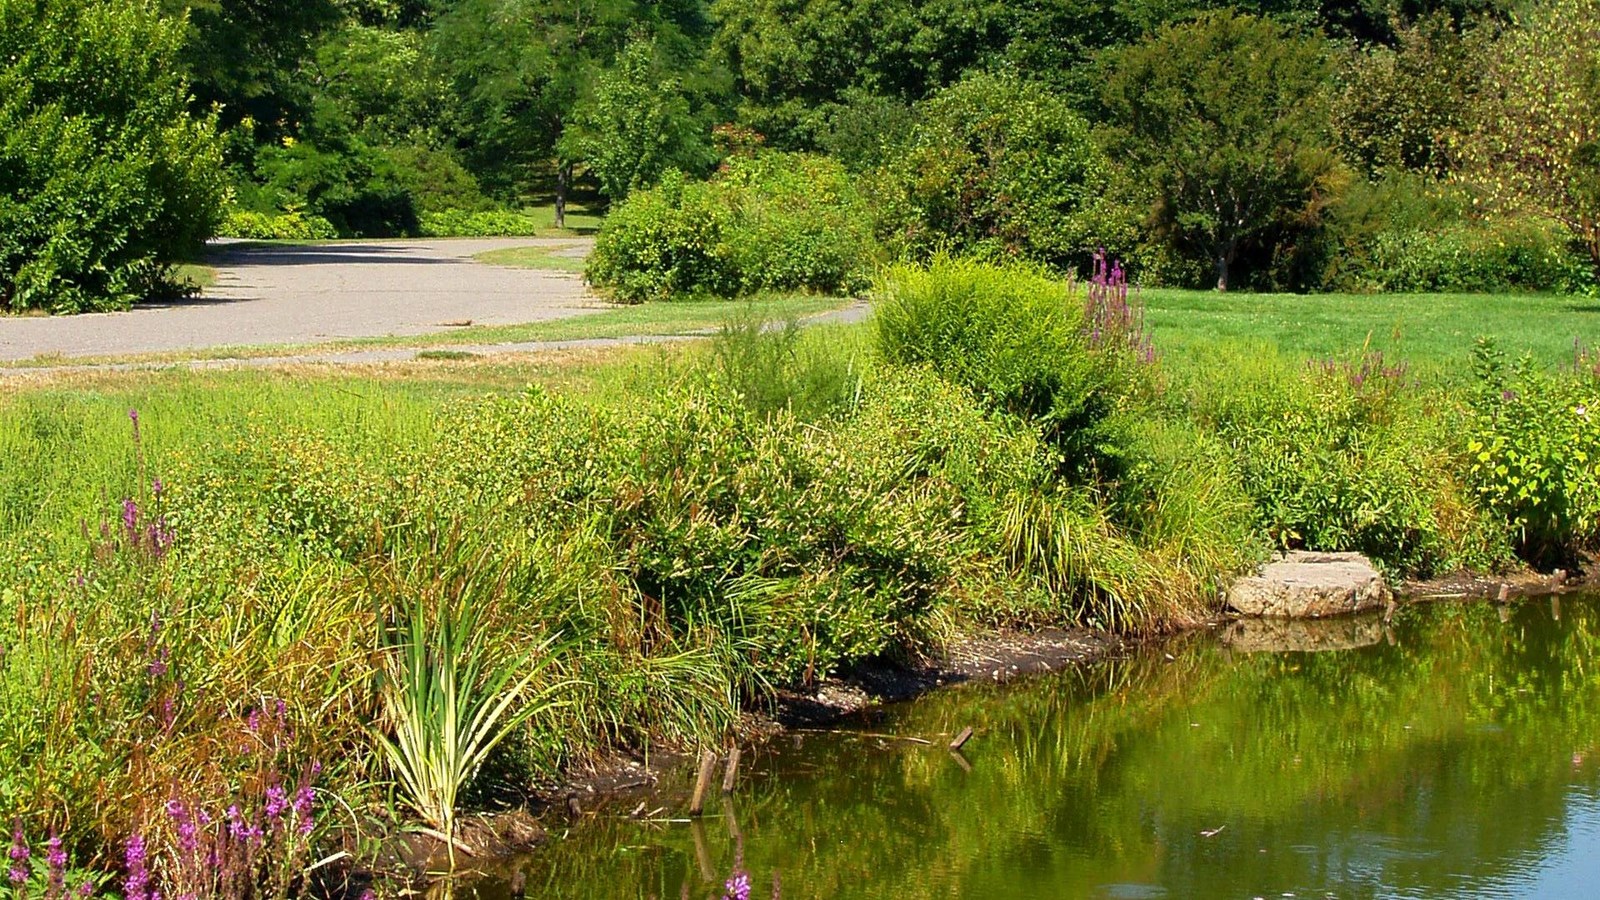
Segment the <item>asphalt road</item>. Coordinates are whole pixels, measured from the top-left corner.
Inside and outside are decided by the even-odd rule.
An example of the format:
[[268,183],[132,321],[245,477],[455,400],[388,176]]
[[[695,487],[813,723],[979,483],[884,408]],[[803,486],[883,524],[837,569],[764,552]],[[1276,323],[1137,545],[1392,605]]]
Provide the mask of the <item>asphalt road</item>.
[[0,317],[0,362],[26,360],[41,356],[86,357],[259,345],[304,344],[361,337],[422,335],[472,325],[516,324],[552,320],[600,311],[605,306],[588,293],[579,276],[553,271],[492,266],[472,261],[474,253],[510,247],[574,245],[576,239],[459,239],[350,242],[306,246],[262,245],[219,246],[208,262],[218,269],[218,283],[196,299],[140,306],[129,312],[57,317]]

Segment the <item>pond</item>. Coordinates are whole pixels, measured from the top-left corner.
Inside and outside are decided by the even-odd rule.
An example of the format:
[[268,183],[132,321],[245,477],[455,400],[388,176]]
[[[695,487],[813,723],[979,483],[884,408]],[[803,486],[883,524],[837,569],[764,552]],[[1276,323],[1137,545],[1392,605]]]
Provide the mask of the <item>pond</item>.
[[[1208,632],[1151,645],[1117,660],[1003,686],[963,685],[817,733],[789,734],[751,756],[734,798],[712,802],[703,821],[682,822],[682,796],[662,796],[656,822],[630,819],[628,806],[602,810],[518,863],[529,897],[641,898],[718,897],[736,865],[751,874],[756,899],[771,896],[775,877],[785,898],[1030,897],[1173,898],[1440,898],[1596,896],[1600,870],[1600,598],[1564,597],[1500,607],[1485,604],[1404,606],[1387,628],[1379,619],[1345,620],[1317,633]],[[947,749],[950,737],[970,724],[977,732],[958,757]],[[485,898],[507,896],[506,881],[490,880],[469,891]],[[1274,646],[1319,647],[1320,652],[1268,650]]]

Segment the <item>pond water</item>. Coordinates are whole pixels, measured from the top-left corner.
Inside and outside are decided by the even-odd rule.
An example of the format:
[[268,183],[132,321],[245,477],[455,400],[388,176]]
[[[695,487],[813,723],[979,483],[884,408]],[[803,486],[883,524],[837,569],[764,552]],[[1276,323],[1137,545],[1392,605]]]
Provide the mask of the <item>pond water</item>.
[[[1034,897],[1165,898],[1446,898],[1600,897],[1600,599],[1567,597],[1500,607],[1483,604],[1406,607],[1391,622],[1348,619],[1320,632],[1196,634],[1076,671],[1000,686],[962,686],[843,724],[841,732],[788,735],[751,757],[732,801],[713,801],[699,822],[632,820],[627,806],[601,810],[533,856],[518,862],[530,898],[720,898],[729,872],[741,865],[764,900],[777,877],[783,898]],[[959,758],[947,750],[949,738],[968,724],[977,730]],[[506,882],[490,879],[467,893],[504,898]],[[682,796],[668,796],[658,820],[682,817]],[[1319,652],[1266,650],[1286,646],[1324,648]]]

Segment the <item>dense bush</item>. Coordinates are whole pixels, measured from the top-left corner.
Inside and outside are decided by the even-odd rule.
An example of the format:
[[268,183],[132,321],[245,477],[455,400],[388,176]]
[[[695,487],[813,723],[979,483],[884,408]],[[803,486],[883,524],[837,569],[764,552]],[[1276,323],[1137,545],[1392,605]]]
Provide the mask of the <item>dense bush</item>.
[[1091,138],[1090,125],[1044,85],[1005,75],[972,75],[916,106],[910,138],[884,155],[884,166],[874,179],[877,226],[887,245],[901,253],[924,258],[938,250],[977,254],[993,258],[1024,258],[1062,268],[1077,268],[1096,247],[1125,236],[1108,233],[1102,198],[1110,180],[1109,165]]
[[177,59],[183,38],[182,23],[163,17],[145,0],[5,0],[0,3],[0,205],[0,310],[41,309],[63,313],[127,308],[161,286],[167,265],[198,249],[219,223],[224,192],[219,145],[212,120],[191,118],[187,106],[187,86]]
[[601,230],[587,270],[590,281],[626,302],[700,295],[731,297],[767,290],[853,291],[865,287],[877,255],[866,204],[841,166],[827,159],[793,154],[763,153],[733,159],[709,182],[691,182],[678,173],[669,173],[656,188],[635,193],[613,209]]
[[1600,377],[1589,358],[1576,375],[1554,375],[1540,371],[1528,359],[1508,366],[1503,353],[1486,342],[1477,349],[1475,367],[1479,382],[1473,401],[1467,452],[1472,482],[1487,505],[1510,523],[1519,549],[1528,559],[1545,564],[1561,563],[1600,544]]
[[547,227],[539,218],[522,213],[502,210],[478,211],[449,210],[421,213],[419,233],[426,237],[472,237],[527,236],[537,235]]
[[339,236],[333,225],[323,218],[296,211],[280,214],[261,213],[244,210],[235,210],[228,213],[219,229],[219,235],[226,237],[259,240],[277,240],[294,241],[334,239]]
[[1426,396],[1412,382],[1406,366],[1376,354],[1296,366],[1269,353],[1230,353],[1196,366],[1177,398],[1200,425],[1219,436],[1232,450],[1240,484],[1254,506],[1258,529],[1279,547],[1364,552],[1398,573],[1428,575],[1464,568],[1495,568],[1511,558],[1503,533],[1472,495],[1452,447],[1456,425],[1441,409],[1440,398]]
[[1325,246],[1307,253],[1321,257],[1319,273],[1312,276],[1309,287],[1332,290],[1421,292],[1438,291],[1572,290],[1588,282],[1588,272],[1562,230],[1554,224],[1530,218],[1474,216],[1469,196],[1461,191],[1416,175],[1392,174],[1374,183],[1354,183],[1328,209],[1319,239]]
[[387,155],[356,141],[328,146],[292,141],[283,146],[266,146],[257,153],[256,170],[264,182],[259,197],[271,199],[274,208],[303,207],[307,212],[328,220],[343,237],[382,237],[415,235],[419,229],[416,198]]

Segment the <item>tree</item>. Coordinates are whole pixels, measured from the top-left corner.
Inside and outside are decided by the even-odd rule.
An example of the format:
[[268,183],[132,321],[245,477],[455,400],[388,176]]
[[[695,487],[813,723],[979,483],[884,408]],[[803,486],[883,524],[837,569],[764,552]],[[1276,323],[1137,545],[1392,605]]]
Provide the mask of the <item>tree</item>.
[[478,174],[503,194],[531,188],[553,162],[555,168],[557,211],[562,211],[575,160],[569,152],[574,142],[563,139],[581,97],[586,95],[597,74],[639,29],[657,38],[659,51],[675,62],[693,58],[710,28],[699,0],[450,0],[440,12],[434,32],[435,54],[446,67],[459,103],[459,140]]
[[177,63],[183,39],[182,22],[162,17],[148,0],[0,0],[0,309],[69,312],[125,308],[161,285],[168,266],[215,232],[225,191],[215,120],[190,117],[188,88]]
[[1101,202],[1109,180],[1108,163],[1092,139],[1089,124],[1060,97],[1041,84],[1012,76],[973,74],[917,105],[911,138],[887,156],[878,197],[881,219],[893,233],[887,237],[907,250],[924,253],[943,248],[1025,258],[1066,268],[1083,259],[1105,235],[1099,233]]
[[714,159],[709,144],[709,123],[695,114],[680,77],[676,76],[658,54],[655,41],[643,35],[633,38],[612,65],[599,74],[592,95],[585,99],[574,114],[575,128],[570,131],[572,148],[565,156],[581,158],[599,182],[601,193],[612,201],[623,199],[631,191],[651,184],[670,167],[691,171],[709,168]]
[[1411,26],[1399,27],[1397,48],[1377,47],[1349,54],[1333,106],[1333,123],[1337,141],[1347,157],[1373,175],[1390,170],[1403,170],[1443,177],[1453,169],[1446,138],[1462,127],[1489,64],[1489,29],[1481,28],[1459,32],[1449,14],[1437,13]]
[[777,146],[802,149],[814,146],[825,127],[825,109],[852,89],[871,95],[913,102],[954,81],[1003,45],[1008,14],[999,0],[718,0],[711,7],[719,26],[713,50],[733,74],[740,103],[740,121],[768,134]]
[[1148,181],[1156,230],[1178,253],[1203,255],[1215,268],[1217,290],[1228,290],[1231,268],[1243,249],[1311,209],[1318,200],[1318,187],[1334,163],[1324,146],[1325,92],[1330,66],[1322,40],[1298,36],[1271,20],[1223,11],[1206,14],[1188,23],[1164,27],[1150,39],[1119,52],[1103,98],[1119,127],[1117,146],[1137,177]]
[[1518,22],[1497,44],[1474,117],[1458,139],[1468,178],[1483,189],[1493,207],[1551,219],[1563,226],[1584,249],[1600,277],[1600,0],[1551,0]]

